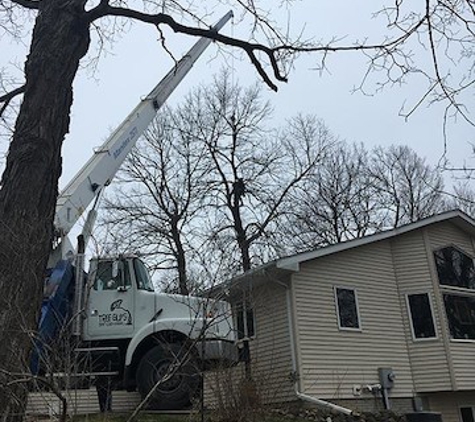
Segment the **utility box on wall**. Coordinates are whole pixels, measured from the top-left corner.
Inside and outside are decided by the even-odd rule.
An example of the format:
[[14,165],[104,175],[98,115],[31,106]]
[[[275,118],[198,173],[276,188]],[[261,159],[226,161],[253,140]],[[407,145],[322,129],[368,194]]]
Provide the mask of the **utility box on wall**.
[[394,372],[392,368],[378,368],[379,377],[381,386],[381,388],[387,390],[392,389],[394,385],[394,381],[396,377]]

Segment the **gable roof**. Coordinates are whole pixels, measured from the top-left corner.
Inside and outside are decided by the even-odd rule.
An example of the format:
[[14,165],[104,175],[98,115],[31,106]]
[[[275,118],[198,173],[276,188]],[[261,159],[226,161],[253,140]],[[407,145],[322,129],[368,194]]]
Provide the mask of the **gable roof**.
[[300,264],[314,259],[366,245],[388,239],[442,222],[449,222],[469,233],[475,237],[475,220],[463,212],[457,209],[438,214],[389,230],[380,232],[360,238],[346,241],[309,251],[304,252],[274,260],[250,270],[233,278],[231,284],[239,283],[245,279],[274,270],[274,271],[286,273],[297,272],[300,268]]
[[380,232],[360,238],[342,242],[317,249],[278,259],[273,262],[276,268],[286,269],[292,271],[298,271],[300,263],[354,248],[395,237],[406,233],[424,228],[442,222],[449,222],[475,236],[475,220],[458,209],[437,214],[390,230]]

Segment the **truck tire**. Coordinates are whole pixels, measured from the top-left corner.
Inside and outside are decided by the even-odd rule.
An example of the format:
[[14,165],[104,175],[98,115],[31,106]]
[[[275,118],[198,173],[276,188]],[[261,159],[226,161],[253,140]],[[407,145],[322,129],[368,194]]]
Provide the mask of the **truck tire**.
[[168,372],[171,365],[175,365],[180,362],[169,379],[158,385],[148,403],[148,408],[158,410],[176,410],[185,408],[191,404],[191,400],[201,385],[201,378],[196,364],[196,360],[192,358],[191,354],[184,359],[184,354],[182,350],[182,346],[178,344],[169,344],[165,345],[158,345],[149,350],[142,358],[139,364],[136,374],[136,380],[138,389],[143,400],[155,386]]

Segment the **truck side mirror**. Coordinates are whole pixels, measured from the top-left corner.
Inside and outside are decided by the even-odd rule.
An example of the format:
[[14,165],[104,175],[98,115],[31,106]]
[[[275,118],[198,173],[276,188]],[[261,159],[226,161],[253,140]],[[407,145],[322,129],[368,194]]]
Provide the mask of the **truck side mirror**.
[[118,277],[120,270],[120,261],[118,260],[114,260],[112,264],[112,276],[114,279]]
[[124,261],[120,259],[118,260],[113,261],[112,270],[112,276],[113,278],[116,282],[117,289],[119,292],[123,292],[127,291],[126,280],[124,268]]

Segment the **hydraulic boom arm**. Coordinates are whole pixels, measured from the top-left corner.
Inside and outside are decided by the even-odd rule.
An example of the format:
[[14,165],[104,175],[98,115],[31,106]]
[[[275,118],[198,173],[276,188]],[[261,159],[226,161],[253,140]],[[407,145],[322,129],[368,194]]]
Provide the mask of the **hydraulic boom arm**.
[[[99,194],[103,188],[109,184],[138,139],[147,128],[160,108],[189,71],[199,57],[211,43],[211,38],[201,38],[166,76],[162,80],[136,107],[123,122],[94,154],[58,197],[55,219],[55,227],[61,236],[66,236],[90,204]],[[227,23],[232,16],[232,12],[228,12],[212,29],[217,32]]]

